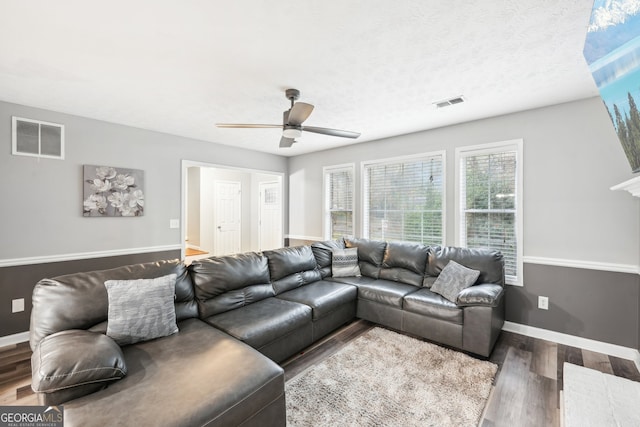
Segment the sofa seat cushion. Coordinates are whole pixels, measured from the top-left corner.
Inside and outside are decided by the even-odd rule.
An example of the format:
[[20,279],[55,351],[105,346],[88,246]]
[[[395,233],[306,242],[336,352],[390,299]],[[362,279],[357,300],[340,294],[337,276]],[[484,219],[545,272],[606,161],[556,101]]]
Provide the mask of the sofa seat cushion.
[[307,305],[312,308],[312,316],[314,321],[324,317],[340,306],[350,302],[356,303],[357,295],[357,288],[351,285],[334,282],[324,281],[319,281],[284,293],[277,296],[278,298]]
[[258,349],[283,336],[303,326],[312,322],[312,309],[306,305],[271,297],[246,306],[210,317],[204,320],[209,324]]
[[368,283],[362,283],[358,285],[358,298],[380,303],[386,305],[402,308],[402,303],[405,296],[417,291],[421,289],[415,286],[386,280],[379,279]]
[[123,351],[128,370],[127,376],[102,390],[64,404],[65,426],[113,426],[117,425],[158,426],[204,426],[240,425],[261,409],[266,407],[284,392],[283,370],[271,360],[250,347],[197,319],[191,319],[178,323],[180,331],[168,337],[127,346]]
[[404,302],[403,309],[408,312],[411,312],[442,320],[461,325],[463,324],[463,309],[458,307],[457,305],[440,295],[433,292],[426,288],[422,288],[416,292],[410,294],[404,297]]
[[354,276],[350,277],[329,277],[324,280],[328,281],[340,283],[352,285],[358,287],[361,285],[365,285],[374,283],[378,281],[378,279],[373,278],[365,276],[361,276],[357,277]]

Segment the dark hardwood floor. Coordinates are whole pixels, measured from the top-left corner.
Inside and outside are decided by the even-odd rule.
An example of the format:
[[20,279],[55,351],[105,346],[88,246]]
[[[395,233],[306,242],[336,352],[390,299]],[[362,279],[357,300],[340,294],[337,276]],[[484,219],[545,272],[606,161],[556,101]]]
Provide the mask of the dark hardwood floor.
[[[497,364],[499,368],[494,383],[494,387],[481,422],[481,427],[518,426],[560,426],[560,393],[562,389],[563,363],[568,362],[640,382],[640,373],[632,361],[503,331],[489,360]],[[27,343],[0,348],[0,405],[38,405],[37,400],[30,387],[30,360],[31,352]],[[284,362],[285,378],[290,379],[309,367],[320,362],[334,354],[350,342],[376,325],[366,321],[358,320],[338,330],[299,354]]]

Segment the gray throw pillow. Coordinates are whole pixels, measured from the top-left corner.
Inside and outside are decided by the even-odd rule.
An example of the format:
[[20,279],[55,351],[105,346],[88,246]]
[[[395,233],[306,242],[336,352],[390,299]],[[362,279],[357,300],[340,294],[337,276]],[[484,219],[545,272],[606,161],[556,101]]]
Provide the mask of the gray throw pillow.
[[455,303],[458,295],[462,290],[473,285],[479,277],[480,271],[471,269],[461,265],[451,259],[440,273],[431,288],[431,291],[439,294],[450,301]]
[[120,346],[170,335],[178,332],[174,302],[176,273],[165,276],[153,279],[119,280],[109,280],[105,282],[109,300],[108,313],[107,335],[113,338]]
[[360,267],[359,269],[357,247],[344,249],[332,249],[332,277],[348,277],[361,276]]

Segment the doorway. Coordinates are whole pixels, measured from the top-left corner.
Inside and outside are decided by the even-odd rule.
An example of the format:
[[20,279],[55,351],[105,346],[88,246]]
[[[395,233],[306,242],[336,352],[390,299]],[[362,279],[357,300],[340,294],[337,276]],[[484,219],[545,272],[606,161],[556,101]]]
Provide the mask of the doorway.
[[[182,163],[183,189],[182,204],[182,227],[184,238],[182,244],[182,256],[188,263],[194,259],[225,255],[242,252],[257,251],[282,247],[284,243],[283,228],[283,174],[256,170],[237,168],[184,160]],[[185,257],[186,249],[197,255]]]

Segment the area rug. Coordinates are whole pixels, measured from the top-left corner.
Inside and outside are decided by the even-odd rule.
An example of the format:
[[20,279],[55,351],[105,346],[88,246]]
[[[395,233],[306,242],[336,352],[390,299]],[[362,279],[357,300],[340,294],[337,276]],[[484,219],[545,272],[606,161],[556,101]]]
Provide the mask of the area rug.
[[475,359],[467,355],[381,328],[374,328],[348,344],[334,355],[322,362],[304,371],[286,383],[287,426],[477,426],[489,395],[497,368],[496,364]]
[[637,407],[640,400],[640,383],[576,365],[565,363],[563,367],[563,397],[564,427],[611,426],[640,426],[640,412]]

